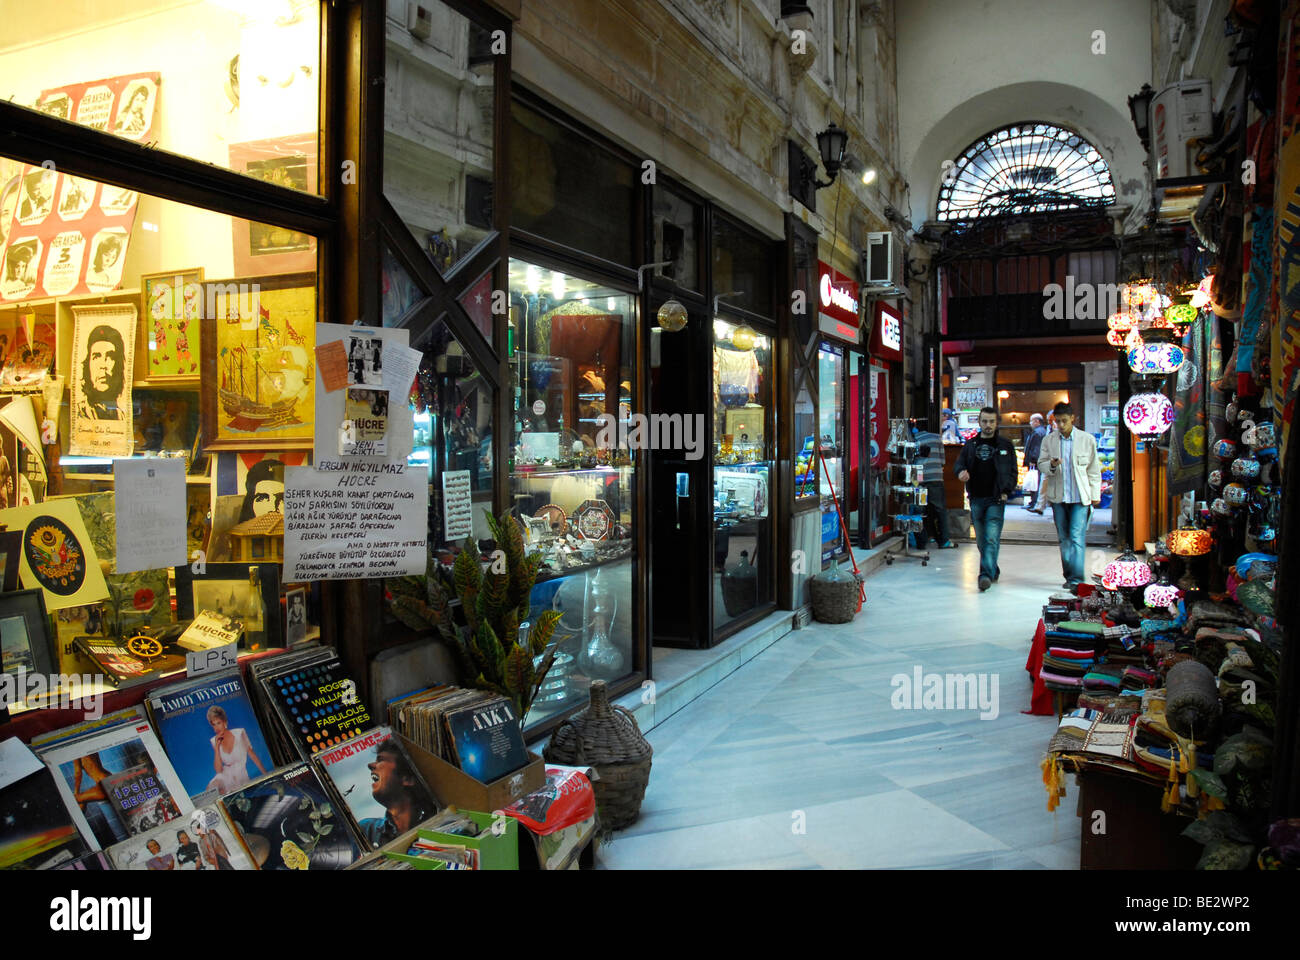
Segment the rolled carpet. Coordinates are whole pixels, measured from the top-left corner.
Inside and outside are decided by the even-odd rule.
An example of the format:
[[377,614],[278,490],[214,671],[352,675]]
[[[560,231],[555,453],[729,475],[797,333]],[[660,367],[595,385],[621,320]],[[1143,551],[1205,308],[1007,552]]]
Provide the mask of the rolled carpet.
[[1180,735],[1198,740],[1207,738],[1217,725],[1221,712],[1221,706],[1213,672],[1196,660],[1183,660],[1170,667],[1166,679],[1166,712],[1168,725]]

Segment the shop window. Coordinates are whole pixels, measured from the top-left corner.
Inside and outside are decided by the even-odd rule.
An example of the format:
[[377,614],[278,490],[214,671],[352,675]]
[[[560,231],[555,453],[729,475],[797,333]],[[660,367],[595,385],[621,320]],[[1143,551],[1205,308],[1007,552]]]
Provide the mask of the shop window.
[[494,107],[495,103],[494,56],[490,49],[490,38],[476,24],[440,0],[421,0],[420,7],[430,15],[430,33],[423,39],[413,36],[407,26],[406,4],[389,4],[385,82],[384,193],[421,247],[426,250],[444,275],[493,229]]
[[1052,368],[1040,370],[1040,376],[1042,383],[1061,383],[1068,382],[1071,378],[1071,371],[1064,368]]
[[817,407],[806,379],[798,391],[794,408],[795,449],[794,472],[794,486],[796,498],[801,500],[819,497],[818,479],[821,472],[817,455],[817,440],[818,434]]
[[0,40],[0,90],[14,102],[75,123],[296,190],[317,194],[322,3],[317,0],[159,0],[146,4],[79,4],[75,13],[34,4],[6,4],[4,40]]
[[714,526],[714,627],[725,624],[771,599],[770,554],[773,544],[770,517],[773,438],[768,428],[772,406],[772,338],[748,325],[718,318],[714,320],[714,441],[713,504]]
[[1038,372],[1035,370],[1010,370],[998,369],[996,373],[996,382],[999,384],[1013,384],[1036,383],[1038,379]]
[[509,271],[512,410],[510,484],[512,504],[525,524],[528,548],[542,552],[542,564],[532,596],[533,610],[554,609],[563,613],[555,635],[559,644],[556,662],[527,718],[532,725],[585,701],[591,679],[616,681],[634,672],[635,450],[650,442],[655,426],[636,413],[634,391],[636,307],[633,295],[513,259]]
[[408,311],[423,298],[423,294],[414,280],[386,245],[383,251],[383,259],[381,281],[383,325],[387,327],[397,326]]
[[670,191],[662,188],[654,191],[654,262],[671,261],[670,265],[657,269],[659,274],[668,278],[679,286],[689,290],[699,290],[698,265],[698,230],[700,210],[698,206]]
[[511,106],[511,219],[514,227],[613,262],[633,266],[639,262],[634,259],[633,228],[637,188],[637,168],[613,156],[572,129],[515,101]]
[[415,438],[410,463],[428,468],[431,486],[430,507],[430,547],[440,560],[451,562],[464,544],[463,518],[448,518],[444,511],[443,486],[449,473],[468,478],[472,502],[469,535],[477,540],[491,537],[483,512],[491,509],[494,471],[493,434],[494,391],[442,319],[437,322],[420,346],[424,354],[412,395]]
[[823,341],[818,350],[819,420],[819,448],[824,468],[819,488],[823,518],[821,562],[826,563],[843,550],[843,540],[835,497],[842,507],[849,502],[846,479],[848,458],[845,433],[845,359],[843,349]]
[[765,315],[770,314],[772,307],[772,268],[769,243],[719,216],[714,220],[713,257],[713,281],[715,293],[724,297],[727,304]]
[[[283,555],[284,469],[309,463],[315,422],[317,287],[317,240],[308,235],[0,158],[0,343],[0,403],[17,429],[0,429],[0,506],[11,507],[71,496],[81,512],[99,561],[114,569],[116,461],[166,459],[184,462],[187,555],[201,554],[210,572],[226,563],[279,562]],[[94,604],[94,617],[118,630],[160,626],[172,622],[167,569],[107,575],[110,599]],[[61,650],[88,628],[76,618],[57,621]],[[260,593],[250,616],[279,618],[279,605]],[[239,604],[253,596],[239,586]],[[177,596],[181,611],[194,599]],[[238,582],[250,581],[246,565]]]

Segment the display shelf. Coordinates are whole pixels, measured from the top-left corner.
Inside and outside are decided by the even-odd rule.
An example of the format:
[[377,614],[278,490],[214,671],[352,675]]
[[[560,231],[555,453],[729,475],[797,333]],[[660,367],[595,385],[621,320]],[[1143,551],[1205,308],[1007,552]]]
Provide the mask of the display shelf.
[[535,581],[535,585],[607,567],[633,559],[634,555],[631,551],[619,556],[595,560],[591,562],[549,571],[545,568],[540,568]]

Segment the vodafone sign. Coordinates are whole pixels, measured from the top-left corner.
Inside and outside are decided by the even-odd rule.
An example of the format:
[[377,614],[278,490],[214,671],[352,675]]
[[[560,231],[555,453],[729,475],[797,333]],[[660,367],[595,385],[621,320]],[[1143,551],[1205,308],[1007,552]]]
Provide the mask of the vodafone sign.
[[835,270],[824,262],[819,261],[818,298],[822,329],[853,341],[858,338],[859,315],[859,291],[858,284],[845,275]]

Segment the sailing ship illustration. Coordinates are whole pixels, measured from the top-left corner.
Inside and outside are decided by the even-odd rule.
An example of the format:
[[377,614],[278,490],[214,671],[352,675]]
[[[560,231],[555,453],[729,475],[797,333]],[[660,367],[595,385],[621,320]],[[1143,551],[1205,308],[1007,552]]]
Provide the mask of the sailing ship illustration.
[[314,367],[301,337],[285,322],[289,343],[282,343],[282,335],[271,322],[269,310],[259,304],[259,321],[255,328],[253,342],[222,350],[221,382],[218,391],[221,404],[229,420],[229,429],[247,432],[280,428],[302,422],[295,412],[298,403],[305,398],[313,383]]

